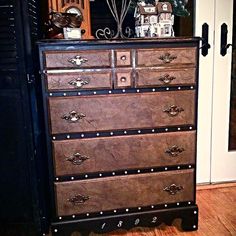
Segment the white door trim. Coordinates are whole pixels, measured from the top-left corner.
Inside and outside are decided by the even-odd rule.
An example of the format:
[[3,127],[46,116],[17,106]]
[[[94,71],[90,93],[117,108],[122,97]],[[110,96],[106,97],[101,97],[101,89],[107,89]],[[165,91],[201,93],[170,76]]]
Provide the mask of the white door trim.
[[228,26],[228,43],[232,43],[233,15],[233,0],[215,0],[216,3],[215,8],[215,36],[216,34],[215,43],[214,70],[214,78],[213,82],[214,86],[213,95],[213,115],[214,119],[212,121],[212,153],[211,176],[211,182],[221,182],[236,181],[236,152],[228,152],[229,132],[229,126],[230,104],[231,80],[232,52],[232,48],[230,47],[226,56],[220,56],[221,25],[225,22]]
[[202,25],[206,22],[209,26],[209,43],[211,47],[206,57],[203,57],[200,51],[200,55],[199,88],[198,127],[197,157],[197,183],[209,183],[211,180],[211,150],[212,142],[211,144],[212,124],[212,106],[213,84],[213,71],[214,49],[214,33],[215,23],[214,14],[215,4],[215,0],[196,0],[195,5],[195,33],[194,31],[195,36],[202,37]]

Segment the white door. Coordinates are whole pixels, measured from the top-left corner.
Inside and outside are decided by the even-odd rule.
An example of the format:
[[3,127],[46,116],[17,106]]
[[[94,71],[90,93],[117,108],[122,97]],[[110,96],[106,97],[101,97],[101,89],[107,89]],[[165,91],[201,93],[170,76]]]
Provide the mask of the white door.
[[[209,27],[209,43],[211,46],[206,56],[201,56],[200,60],[199,105],[199,109],[198,126],[199,130],[198,143],[198,183],[209,182],[215,182],[236,181],[236,104],[235,51],[233,56],[233,48],[235,45],[235,26],[233,29],[233,23],[236,19],[233,20],[233,9],[235,0],[196,0],[195,11],[195,36],[202,36],[202,24],[207,23]],[[228,47],[226,55],[220,55],[225,53],[221,52],[221,36],[223,31],[226,32],[224,39],[227,39],[227,44],[232,44],[234,40],[234,45]]]
[[[214,78],[213,83],[214,87],[213,92],[213,108],[212,131],[212,155],[211,182],[232,181],[236,180],[236,148],[234,143],[236,143],[236,136],[234,136],[232,132],[236,125],[233,121],[233,119],[230,125],[230,114],[236,116],[235,110],[236,108],[235,104],[233,110],[233,100],[236,100],[235,94],[236,88],[231,94],[231,84],[235,83],[235,71],[232,67],[232,58],[235,64],[235,52],[233,58],[232,53],[232,46],[227,50],[227,54],[224,56],[221,55],[221,27],[226,26],[228,27],[227,43],[232,44],[233,42],[233,24],[233,0],[216,0],[215,7],[215,42],[214,65]],[[230,106],[230,101],[232,101],[232,106]],[[231,131],[231,138],[229,134]]]

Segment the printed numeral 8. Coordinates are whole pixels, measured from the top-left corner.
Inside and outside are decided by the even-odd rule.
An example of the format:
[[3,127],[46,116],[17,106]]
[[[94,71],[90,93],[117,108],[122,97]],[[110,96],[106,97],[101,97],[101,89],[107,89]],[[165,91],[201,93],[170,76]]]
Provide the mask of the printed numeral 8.
[[116,226],[120,228],[121,226],[122,228],[123,222],[124,221],[119,221],[118,225]]

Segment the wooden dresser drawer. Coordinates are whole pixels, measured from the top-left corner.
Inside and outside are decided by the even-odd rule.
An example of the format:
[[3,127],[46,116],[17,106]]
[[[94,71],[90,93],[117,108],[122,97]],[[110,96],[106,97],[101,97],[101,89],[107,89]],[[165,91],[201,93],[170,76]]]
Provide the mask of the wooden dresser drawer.
[[129,50],[117,50],[115,53],[116,59],[115,57],[116,62],[117,63],[115,63],[117,67],[127,66],[131,66],[131,51]]
[[66,73],[50,74],[46,74],[47,83],[47,87],[49,91],[71,90],[78,90],[99,89],[110,89],[112,88],[111,75],[111,70],[106,70],[108,71],[90,72]]
[[158,134],[153,134],[139,135],[120,137],[109,137],[88,139],[57,141],[53,141],[53,151],[55,171],[55,176],[75,175],[122,170],[166,166],[193,164],[195,163],[195,131],[189,132],[168,133]]
[[136,86],[137,88],[142,87],[163,86],[168,85],[192,85],[196,83],[196,70],[195,68],[179,69],[173,69],[169,70],[163,69],[158,69],[151,68],[147,69],[137,69],[136,72],[135,88]]
[[149,174],[144,174],[114,177],[110,177],[99,179],[86,180],[70,182],[56,183],[55,184],[57,215],[62,216],[94,212],[98,212],[117,209],[121,209],[147,206],[170,203],[192,201],[194,200],[194,170],[183,170],[181,171],[164,172]]
[[195,90],[190,91],[179,91],[147,93],[141,94],[137,93],[131,94],[107,95],[101,95],[74,97],[59,98],[53,97],[49,97],[49,103],[51,123],[51,131],[53,134],[64,133],[70,133],[95,131],[103,131],[129,129],[139,129],[161,127],[179,125],[195,125]]
[[137,65],[140,66],[144,67],[151,66],[167,66],[176,65],[174,66],[181,65],[195,65],[196,63],[196,48],[165,48],[161,49],[139,49],[137,52]]
[[116,73],[115,84],[115,88],[119,89],[120,88],[131,88],[132,86],[132,80],[133,82],[132,76],[133,78],[132,74],[132,70],[131,69],[128,69],[124,70],[117,70]]
[[90,50],[85,51],[81,50],[82,51],[45,51],[44,55],[45,61],[45,67],[48,68],[95,68],[110,67],[111,65],[111,52],[108,50],[104,50],[88,51]]

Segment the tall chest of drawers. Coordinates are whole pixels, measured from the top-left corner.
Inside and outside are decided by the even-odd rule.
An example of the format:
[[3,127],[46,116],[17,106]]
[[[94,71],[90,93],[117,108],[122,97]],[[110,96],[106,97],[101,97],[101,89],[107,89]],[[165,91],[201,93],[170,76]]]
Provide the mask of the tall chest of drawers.
[[196,156],[198,60],[199,42],[198,38],[174,38],[172,39],[144,40],[140,39],[118,41],[66,41],[62,40],[54,41],[43,41],[39,43],[39,48],[45,121],[45,130],[47,142],[52,214],[51,218],[53,235],[70,235],[76,231],[86,234],[91,231],[102,233],[120,229],[129,229],[135,227],[155,227],[162,223],[171,224],[174,219],[181,218],[183,230],[197,230],[198,224],[198,210],[195,197],[196,177]]

